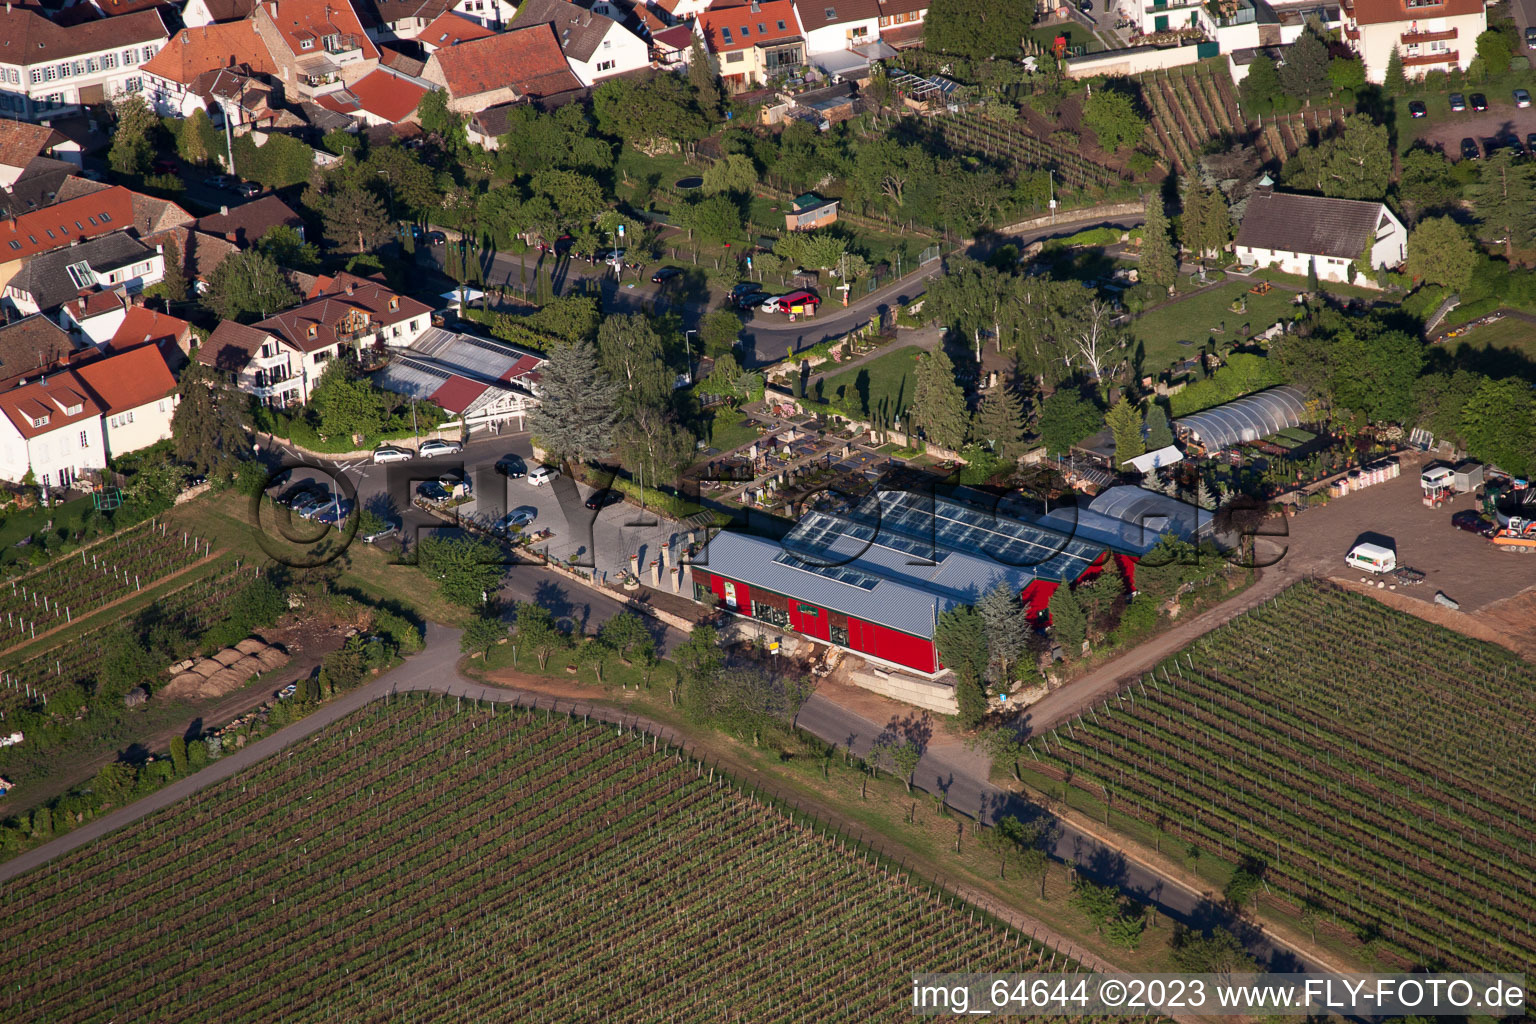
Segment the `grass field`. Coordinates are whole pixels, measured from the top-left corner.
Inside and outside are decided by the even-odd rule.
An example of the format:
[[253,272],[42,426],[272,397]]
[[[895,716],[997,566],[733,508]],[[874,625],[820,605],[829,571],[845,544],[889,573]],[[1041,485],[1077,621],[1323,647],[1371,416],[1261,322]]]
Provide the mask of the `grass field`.
[[0,927],[0,1016],[15,1023],[124,1019],[249,1021],[308,1020],[554,1021],[907,1020],[913,971],[1004,970],[1063,969],[1061,956],[872,857],[837,834],[766,803],[725,776],[635,733],[543,713],[484,708],[450,698],[405,696],[370,705],[293,750],[0,888],[11,913]]
[[1465,335],[1444,342],[1442,346],[1452,353],[1463,346],[1473,349],[1505,350],[1517,353],[1536,363],[1536,324],[1515,317],[1507,316],[1496,323],[1476,327]]
[[908,347],[876,358],[862,365],[827,378],[823,381],[822,394],[829,403],[856,418],[865,419],[875,412],[890,416],[903,416],[913,397],[915,365],[921,349]]
[[756,426],[740,411],[722,407],[717,409],[711,418],[707,439],[709,446],[721,452],[725,452],[741,445],[748,444],[758,439],[760,433]]
[[[1167,304],[1135,319],[1131,326],[1132,337],[1145,346],[1143,369],[1146,374],[1156,374],[1184,358],[1194,356],[1207,341],[1240,342],[1272,325],[1278,319],[1288,317],[1294,309],[1292,292],[1276,288],[1265,295],[1249,294],[1250,281],[1235,281]],[[1229,307],[1232,302],[1247,295],[1247,312],[1235,314]],[[1224,333],[1212,333],[1211,328],[1224,326]],[[1246,334],[1241,330],[1244,324],[1248,325]]]
[[1440,963],[1452,968],[1524,970],[1536,959],[1529,909],[1536,901],[1536,821],[1528,798],[1536,782],[1536,709],[1530,702],[1536,670],[1501,648],[1473,641],[1326,584],[1302,584],[1210,635],[1072,724],[1033,739],[1019,768],[1059,794],[1067,785],[1156,830],[1165,848],[1193,847],[1234,863],[1246,863],[1254,881],[1315,920],[1332,918],[1410,964]]

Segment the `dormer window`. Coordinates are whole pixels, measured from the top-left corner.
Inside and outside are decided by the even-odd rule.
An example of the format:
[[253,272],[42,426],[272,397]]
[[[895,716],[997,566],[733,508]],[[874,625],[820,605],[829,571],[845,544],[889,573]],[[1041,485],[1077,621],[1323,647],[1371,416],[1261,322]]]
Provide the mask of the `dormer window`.
[[398,296],[390,297],[389,304],[389,311],[398,311],[399,307],[399,300]]
[[311,324],[308,328],[307,335],[309,339],[316,339],[318,335],[318,325]]
[[307,51],[313,49],[313,40],[309,39],[300,40],[300,49]]
[[34,429],[44,427],[49,423],[50,417],[45,414],[40,416],[30,415],[28,418],[31,425]]
[[66,272],[78,290],[93,287],[97,284],[97,277],[85,260],[66,266]]
[[83,410],[83,405],[80,403],[75,403],[65,408],[64,411],[67,416],[75,416],[80,414]]

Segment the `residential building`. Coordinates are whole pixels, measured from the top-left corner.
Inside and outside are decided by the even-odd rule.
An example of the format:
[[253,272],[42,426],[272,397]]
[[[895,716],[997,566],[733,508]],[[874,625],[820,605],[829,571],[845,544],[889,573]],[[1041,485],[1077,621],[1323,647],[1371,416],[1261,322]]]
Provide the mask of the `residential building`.
[[652,59],[658,67],[669,70],[677,70],[687,66],[691,56],[693,42],[695,38],[690,27],[681,25],[654,32],[649,39]]
[[189,0],[182,9],[182,23],[188,27],[200,27],[213,24],[242,21],[250,17],[256,5],[256,0]]
[[132,193],[126,188],[115,186],[60,200],[36,210],[0,220],[0,286],[9,282],[28,260],[42,253],[133,226]]
[[450,11],[441,15],[425,26],[413,37],[428,55],[437,50],[494,35],[496,31],[456,12]]
[[499,140],[510,130],[510,113],[519,104],[513,103],[504,103],[481,109],[470,115],[466,125],[466,133],[469,142],[480,146],[488,151],[494,151],[499,148]]
[[381,67],[347,88],[321,97],[316,102],[322,107],[351,117],[370,127],[396,124],[415,119],[418,106],[430,90],[427,86]]
[[647,42],[619,22],[624,13],[605,0],[599,0],[588,8],[565,0],[524,0],[513,25],[523,27],[542,22],[550,24],[559,41],[566,60],[583,86],[590,86],[601,79],[650,67],[650,48]]
[[813,60],[824,55],[837,53],[874,42],[879,38],[881,13],[879,0],[796,0],[795,8],[804,30],[808,57]]
[[22,177],[37,158],[51,155],[55,147],[66,141],[64,137],[49,126],[32,124],[7,118],[0,118],[0,188],[9,189]]
[[43,489],[67,487],[85,473],[105,468],[107,454],[100,408],[81,379],[70,369],[49,373],[0,393],[0,479],[18,483],[30,473]]
[[9,2],[0,13],[0,62],[0,116],[34,120],[76,111],[83,106],[109,102],[124,94],[145,89],[141,65],[154,57],[167,40],[169,34],[158,10],[148,10],[66,27],[49,20],[35,8]]
[[1376,269],[1398,267],[1406,260],[1407,230],[1383,203],[1278,192],[1261,186],[1251,194],[1233,248],[1238,260],[1246,266],[1273,266],[1288,274],[1307,275],[1314,269],[1320,279],[1347,283]]
[[254,24],[278,70],[278,76],[291,100],[312,99],[355,82],[376,68],[379,60],[378,49],[367,36],[349,0],[264,0],[254,9]]
[[305,231],[304,220],[275,194],[269,194],[235,207],[222,206],[219,213],[199,218],[193,225],[197,231],[222,238],[243,249],[251,247],[271,230],[280,226],[293,228],[302,240]]
[[1489,27],[1484,0],[1347,0],[1343,3],[1344,39],[1363,59],[1368,81],[1382,84],[1392,50],[1396,48],[1401,56],[1404,73],[1412,80],[1432,70],[1467,69],[1476,53],[1476,38]]
[[190,322],[141,306],[129,306],[122,322],[108,344],[110,351],[119,352],[146,345],[152,345],[158,349],[163,359],[173,372],[184,366],[191,349],[193,337]]
[[36,256],[27,261],[6,284],[3,294],[5,302],[22,315],[53,311],[85,290],[122,288],[132,295],[162,280],[164,275],[163,255],[158,248],[152,248],[125,232],[120,231]]
[[370,39],[376,42],[413,38],[433,20],[452,8],[452,0],[375,0],[371,3],[361,2],[355,7]]
[[125,293],[119,289],[84,292],[63,304],[59,311],[59,325],[82,342],[86,342],[99,349],[107,347],[126,317],[128,305]]
[[806,62],[806,43],[792,0],[769,0],[724,8],[712,7],[697,16],[694,28],[718,66],[719,75],[728,89],[736,92],[767,84],[773,80],[800,74]]
[[177,383],[159,348],[154,345],[141,345],[81,364],[74,370],[98,408],[108,457],[114,457],[142,449],[172,436],[172,420],[177,401]]
[[837,222],[839,200],[825,200],[811,193],[806,193],[793,200],[790,211],[785,214],[786,230],[795,231],[809,231]]
[[430,308],[414,299],[398,295],[377,282],[346,273],[320,279],[318,296],[250,326],[223,321],[198,352],[199,361],[227,373],[235,384],[266,404],[281,408],[306,402],[325,367],[334,359],[373,347],[407,348],[430,328]]
[[514,28],[485,39],[471,41],[435,52],[429,56],[422,78],[449,92],[449,109],[466,114],[491,106],[526,99],[537,100],[580,89],[582,85],[569,66],[551,26],[545,22],[527,27]]
[[711,7],[711,0],[649,0],[647,7],[654,12],[666,23],[673,26],[690,24],[699,15]]
[[927,0],[880,0],[880,13],[878,25],[882,42],[898,50],[919,46],[923,40],[924,24],[929,4]]
[[227,68],[243,67],[245,75],[277,76],[277,68],[252,20],[181,29],[155,57],[144,64],[147,97],[161,116],[188,117],[199,108],[217,117],[223,105],[210,101],[208,90],[216,81],[203,76]]

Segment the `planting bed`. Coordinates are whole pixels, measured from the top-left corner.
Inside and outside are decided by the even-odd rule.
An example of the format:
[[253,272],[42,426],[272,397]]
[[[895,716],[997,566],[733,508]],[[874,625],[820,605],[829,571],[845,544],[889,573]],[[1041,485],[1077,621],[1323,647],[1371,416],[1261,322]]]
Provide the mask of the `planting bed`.
[[1274,893],[1339,920],[1364,938],[1379,938],[1411,964],[1528,971],[1536,962],[1536,706],[1536,669],[1501,648],[1474,641],[1328,584],[1306,582],[1219,630],[1072,723],[1032,740],[1021,768],[1077,787],[1187,843],[1256,868]]
[[0,898],[12,911],[0,925],[0,1018],[18,1023],[120,1020],[253,1022],[304,1021],[861,1021],[910,1019],[910,978],[915,971],[1074,969],[1071,961],[894,869],[838,835],[741,790],[735,782],[639,734],[559,716],[414,695],[371,704],[294,749],[1,887]]

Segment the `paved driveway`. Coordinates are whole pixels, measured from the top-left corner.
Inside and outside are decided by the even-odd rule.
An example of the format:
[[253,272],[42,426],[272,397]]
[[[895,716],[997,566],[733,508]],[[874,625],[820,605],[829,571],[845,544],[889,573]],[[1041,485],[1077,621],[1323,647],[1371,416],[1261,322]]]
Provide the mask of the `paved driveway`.
[[1529,134],[1536,132],[1536,107],[1517,109],[1511,101],[1500,103],[1503,97],[1491,96],[1489,110],[1482,113],[1468,112],[1440,117],[1420,138],[1430,146],[1440,148],[1451,160],[1459,160],[1461,139],[1474,138],[1485,151],[1489,140],[1514,135],[1523,145]]

